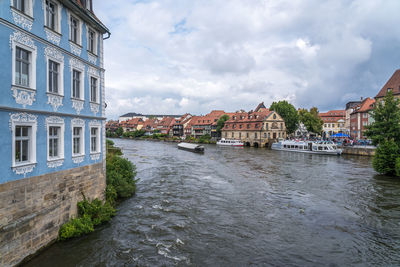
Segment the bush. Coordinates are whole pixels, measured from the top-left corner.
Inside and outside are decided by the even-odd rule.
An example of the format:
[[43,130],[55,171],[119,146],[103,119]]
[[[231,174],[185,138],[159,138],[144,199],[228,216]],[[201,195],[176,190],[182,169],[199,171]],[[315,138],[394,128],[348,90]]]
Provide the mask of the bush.
[[114,142],[112,140],[108,139],[106,139],[106,146],[114,146]]
[[71,238],[82,236],[82,235],[87,234],[94,231],[94,226],[92,221],[89,215],[84,215],[84,216],[77,218],[75,218],[71,220],[63,225],[61,227],[59,231],[59,240],[65,240]]
[[399,157],[397,158],[396,159],[395,166],[395,170],[396,176],[400,177],[400,157]]
[[[392,140],[385,140],[377,147],[374,158],[373,159],[373,166],[376,171],[382,174],[391,175],[397,174],[396,173],[396,166],[399,156],[399,148],[397,144]],[[399,165],[400,167],[400,162]]]
[[112,156],[107,159],[106,168],[106,178],[107,186],[111,185],[117,194],[117,198],[126,198],[131,196],[135,193],[136,187],[136,182],[134,178],[136,174],[135,167],[129,160],[122,158],[118,156]]
[[87,215],[91,218],[92,221],[94,226],[101,224],[110,220],[114,215],[115,217],[115,210],[109,203],[105,202],[104,205],[101,200],[97,199],[95,199],[91,202],[87,201],[85,197],[84,201],[78,202],[78,214],[83,217]]

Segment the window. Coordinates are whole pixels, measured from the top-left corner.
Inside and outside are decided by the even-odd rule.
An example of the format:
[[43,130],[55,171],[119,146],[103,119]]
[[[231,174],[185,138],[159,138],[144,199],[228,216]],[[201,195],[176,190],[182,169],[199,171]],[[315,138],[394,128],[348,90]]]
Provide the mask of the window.
[[241,132],[239,132],[239,138],[241,138]]
[[266,132],[265,134],[264,132],[264,138],[268,137],[267,136]]
[[13,0],[13,7],[22,12],[23,13],[27,12],[26,11],[25,2],[25,0]]
[[79,20],[71,16],[70,19],[70,40],[75,43],[78,44],[80,43],[80,27]]
[[48,61],[49,66],[48,81],[48,92],[59,94],[59,76],[60,64],[51,60]]
[[61,127],[57,127],[51,126],[53,127],[49,127],[49,137],[48,150],[48,154],[49,158],[58,158],[60,155],[60,151],[59,153],[60,147],[60,137]]
[[83,142],[82,131],[82,127],[73,127],[73,156],[80,155],[84,154],[83,153],[82,140]]
[[58,27],[58,18],[57,5],[52,1],[46,0],[45,19],[45,26],[55,31],[57,31]]
[[88,29],[88,51],[89,51],[94,54],[96,54],[97,50],[97,37],[96,32],[90,29]]
[[30,161],[30,154],[31,132],[31,127],[29,126],[16,126],[15,129],[15,162],[16,164],[21,163],[25,163]]
[[90,78],[90,89],[91,87],[90,91],[91,93],[90,97],[90,101],[93,102],[97,103],[99,102],[98,99],[97,81],[97,78],[91,77]]
[[16,47],[15,68],[15,84],[17,85],[29,87],[29,85],[30,79],[29,81],[30,73],[30,66],[31,52],[28,51],[19,47]]
[[231,137],[234,138],[234,132],[232,132]]
[[99,149],[100,147],[99,128],[97,127],[92,127],[91,130],[91,134],[90,138],[91,143],[90,145],[91,149],[91,153],[97,153],[101,150]]
[[270,138],[270,133],[268,133],[268,138]]
[[249,133],[246,133],[246,137],[249,138]]
[[240,123],[239,128],[242,129],[242,125]]
[[80,99],[81,97],[80,88],[81,90],[81,72],[77,71],[78,70],[73,70],[73,84],[72,97]]
[[257,133],[255,133],[255,138],[257,138]]

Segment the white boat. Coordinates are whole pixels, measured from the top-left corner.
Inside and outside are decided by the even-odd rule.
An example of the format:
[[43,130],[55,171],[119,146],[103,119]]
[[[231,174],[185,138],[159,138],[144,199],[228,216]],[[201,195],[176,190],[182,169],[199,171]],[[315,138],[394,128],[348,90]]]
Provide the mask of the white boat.
[[244,143],[242,141],[238,140],[230,139],[226,139],[222,138],[221,140],[217,141],[217,145],[234,146],[244,146]]
[[319,141],[315,142],[311,141],[303,141],[287,140],[279,139],[278,142],[272,144],[271,149],[275,150],[288,151],[307,153],[319,154],[330,155],[340,155],[342,152],[342,150],[337,148],[336,144],[330,141]]
[[204,146],[196,144],[182,142],[177,145],[179,149],[185,150],[197,153],[204,153]]

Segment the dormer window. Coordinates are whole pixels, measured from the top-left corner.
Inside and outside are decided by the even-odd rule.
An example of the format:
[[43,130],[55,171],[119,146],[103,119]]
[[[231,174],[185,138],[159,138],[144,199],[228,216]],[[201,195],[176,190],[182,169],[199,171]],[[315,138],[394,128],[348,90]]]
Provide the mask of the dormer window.
[[387,93],[391,92],[392,90],[392,88],[387,88]]

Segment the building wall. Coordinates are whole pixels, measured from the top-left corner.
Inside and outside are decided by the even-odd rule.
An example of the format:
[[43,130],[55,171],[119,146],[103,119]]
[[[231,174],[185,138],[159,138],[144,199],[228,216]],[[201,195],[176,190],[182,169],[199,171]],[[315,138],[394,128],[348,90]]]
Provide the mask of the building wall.
[[102,164],[100,163],[58,172],[0,184],[0,245],[0,266],[7,266],[16,264],[26,257],[32,254],[53,241],[57,238],[59,227],[77,213],[77,202],[83,199],[82,192],[88,199],[103,198],[105,183],[105,175]]
[[[0,145],[2,154],[0,184],[0,265],[5,266],[17,263],[25,257],[56,238],[59,226],[76,213],[76,203],[83,191],[88,198],[103,197],[105,186],[105,160],[103,154],[105,150],[105,130],[103,49],[102,26],[91,22],[87,24],[79,12],[75,13],[65,7],[72,2],[67,0],[54,1],[58,7],[59,28],[60,34],[53,32],[44,26],[45,0],[24,0],[33,9],[28,17],[10,6],[14,1],[0,1],[0,97]],[[30,84],[28,88],[16,84],[13,76],[16,51],[16,46],[30,51]],[[32,160],[28,163],[15,163],[16,154],[13,149],[17,126],[29,124],[31,133],[29,155]],[[49,148],[48,127],[51,123],[61,127],[59,149],[65,151],[56,159],[49,159],[48,154]],[[49,60],[59,63],[59,93],[48,93],[48,64]],[[73,137],[72,130],[73,124],[83,128],[82,145],[85,152],[78,156],[73,156]],[[73,69],[81,70],[82,100],[72,99],[72,75]],[[80,45],[73,44],[70,40],[70,17],[71,13],[80,20]],[[89,27],[96,30],[96,55],[88,52],[87,34]],[[90,77],[97,78],[97,99],[95,103],[90,101]],[[91,154],[91,140],[90,129],[93,127],[97,128],[97,151]]]

